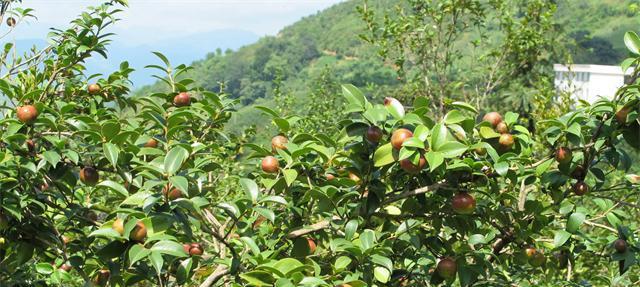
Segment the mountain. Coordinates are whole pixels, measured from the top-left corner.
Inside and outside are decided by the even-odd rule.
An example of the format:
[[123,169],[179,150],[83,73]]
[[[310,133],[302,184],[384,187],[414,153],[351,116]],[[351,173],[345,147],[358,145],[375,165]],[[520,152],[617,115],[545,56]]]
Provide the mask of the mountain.
[[[227,53],[209,53],[206,58],[193,63],[194,70],[189,75],[199,85],[216,92],[220,89],[220,83],[224,83],[225,92],[240,100],[242,108],[232,121],[237,128],[245,125],[263,123],[260,112],[250,106],[257,104],[274,106],[274,83],[279,83],[277,91],[293,94],[299,108],[303,108],[309,97],[313,84],[328,73],[336,83],[351,83],[377,95],[383,95],[398,84],[396,72],[379,57],[375,48],[360,39],[359,35],[365,32],[365,24],[355,9],[364,2],[360,0],[351,0],[337,4],[282,29],[279,35],[264,37],[255,43]],[[638,7],[633,1],[613,0],[589,0],[581,1],[559,0],[556,15],[558,29],[567,34],[567,47],[575,63],[617,64],[626,56],[622,37],[624,32],[639,27]],[[370,8],[379,11],[390,9],[400,1],[372,0],[367,2]],[[143,88],[141,92],[161,89],[157,84]]]

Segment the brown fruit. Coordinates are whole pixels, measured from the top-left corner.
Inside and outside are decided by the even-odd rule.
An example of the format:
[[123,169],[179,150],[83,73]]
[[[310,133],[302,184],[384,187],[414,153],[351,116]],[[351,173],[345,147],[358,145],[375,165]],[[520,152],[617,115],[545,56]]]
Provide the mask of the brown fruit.
[[315,253],[317,246],[315,242],[312,238],[307,238],[309,249],[309,250],[311,254]]
[[262,160],[261,165],[262,170],[266,173],[277,173],[279,170],[279,163],[277,159],[275,157],[271,156],[267,156]]
[[436,271],[442,278],[446,279],[450,279],[455,277],[457,270],[457,265],[455,261],[451,258],[446,257],[440,260],[437,265],[436,270]]
[[68,272],[70,272],[72,268],[72,266],[65,263],[66,264],[62,264],[59,268],[61,270]]
[[506,150],[506,149],[510,149],[513,145],[514,143],[514,139],[512,135],[508,133],[504,134],[502,134],[499,139],[499,143],[502,148]]
[[158,145],[158,141],[154,138],[150,138],[144,145],[144,147],[151,148],[156,148]]
[[486,148],[479,147],[474,149],[475,153],[479,155],[479,156],[483,156],[487,154]]
[[199,256],[203,254],[203,251],[201,245],[198,243],[192,243],[190,247],[190,249],[189,254],[193,256]]
[[189,106],[191,102],[190,96],[189,94],[185,92],[182,92],[180,93],[174,97],[173,101],[174,105],[178,107]]
[[349,179],[355,182],[357,183],[355,184],[359,184],[361,180],[359,176],[354,173],[350,171],[349,170],[348,177]]
[[546,261],[546,257],[542,252],[538,251],[536,251],[529,259],[529,264],[534,267],[539,267],[543,265]]
[[422,156],[420,156],[418,165],[413,164],[413,162],[409,159],[404,159],[400,161],[400,167],[405,171],[408,173],[414,173],[412,174],[419,173],[426,165],[426,159]]
[[573,171],[571,175],[572,177],[573,178],[580,181],[584,180],[585,176],[586,176],[586,172],[583,166],[582,165],[578,165]]
[[257,218],[256,219],[252,225],[253,229],[256,229],[260,227],[262,223],[266,220],[266,217],[262,216],[260,216]]
[[91,167],[84,167],[80,172],[80,180],[85,184],[89,186],[93,186],[96,185],[99,179],[99,173],[95,168]]
[[113,223],[112,225],[112,229],[113,229],[121,235],[125,234],[124,233],[124,222],[121,218],[117,218]]
[[473,196],[465,192],[462,192],[455,195],[452,199],[452,207],[455,212],[459,214],[471,214],[474,212],[476,205],[476,201]]
[[41,191],[45,191],[49,189],[50,186],[49,185],[46,181],[45,182],[41,184],[40,189]]
[[27,148],[30,153],[33,153],[35,151],[36,147],[36,146],[33,140],[31,139],[29,139],[25,141]]
[[625,253],[627,249],[627,242],[623,239],[617,239],[614,243],[614,247],[617,253]]
[[502,117],[499,113],[495,112],[489,112],[483,116],[483,121],[488,122],[495,128],[503,121]]
[[169,199],[170,200],[174,200],[178,199],[182,197],[182,193],[179,189],[175,188],[172,188],[168,193],[167,190],[167,186],[165,186],[162,191],[163,195]]
[[531,259],[537,252],[537,250],[535,248],[531,247],[526,247],[524,251],[527,258],[527,259]]
[[327,181],[331,181],[335,179],[335,175],[331,174],[332,173],[327,173],[325,176]]
[[26,105],[18,107],[16,113],[19,120],[20,122],[28,124],[34,122],[37,118],[39,113],[35,106],[31,105]]
[[393,132],[391,139],[391,143],[394,149],[398,150],[401,149],[402,145],[404,141],[413,136],[413,133],[407,129],[403,128],[400,128]]
[[620,124],[625,125],[627,121],[627,117],[628,115],[631,111],[631,107],[630,106],[628,107],[624,107],[617,111],[615,115],[616,119]]
[[9,27],[14,27],[16,25],[17,21],[12,17],[8,17],[6,22]]
[[273,137],[271,141],[272,151],[275,152],[276,152],[277,149],[286,150],[286,144],[288,143],[288,139],[286,137],[281,135],[276,135],[278,136]]
[[562,164],[565,164],[571,162],[572,158],[572,150],[566,147],[561,147],[557,149],[555,153],[555,157],[556,161]]
[[63,243],[64,244],[66,245],[70,243],[71,242],[71,238],[67,237],[69,236],[62,235],[61,238],[61,239]]
[[185,244],[187,243],[183,244],[183,248],[186,253],[189,254],[190,254],[191,245],[189,244]]
[[379,143],[382,138],[383,134],[382,130],[379,127],[375,126],[370,126],[367,130],[366,134],[366,138],[369,142],[374,143]]
[[98,271],[95,278],[94,279],[94,284],[98,285],[99,286],[105,286],[108,282],[110,275],[110,271],[106,269],[103,269]]
[[100,93],[101,91],[101,87],[97,84],[89,84],[87,90],[90,95],[96,95]]
[[505,122],[501,122],[499,123],[498,123],[495,129],[498,133],[503,134],[508,133],[509,131],[509,129]]
[[98,220],[98,216],[97,213],[92,210],[87,210],[85,213],[85,217],[89,219],[94,222]]
[[582,181],[580,181],[573,185],[573,191],[576,195],[581,196],[587,193],[589,189],[588,185]]
[[133,229],[130,234],[130,239],[134,241],[140,242],[144,242],[146,238],[147,234],[147,229],[143,222],[142,221],[138,221]]

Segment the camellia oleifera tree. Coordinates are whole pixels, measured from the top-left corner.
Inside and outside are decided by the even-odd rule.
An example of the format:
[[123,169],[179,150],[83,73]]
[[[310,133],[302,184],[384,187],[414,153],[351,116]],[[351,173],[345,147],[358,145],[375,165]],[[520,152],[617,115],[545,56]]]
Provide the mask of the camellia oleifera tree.
[[[72,28],[53,32],[50,47],[4,64],[0,88],[7,101],[0,124],[0,285],[131,286],[433,286],[441,284],[485,286],[559,286],[575,284],[629,285],[640,281],[637,265],[638,176],[625,173],[634,164],[619,146],[623,142],[640,149],[640,92],[637,85],[640,41],[635,33],[627,33],[624,40],[633,56],[622,65],[634,69],[630,84],[621,88],[613,99],[578,107],[562,117],[537,122],[545,131],[536,136],[523,126],[515,113],[482,113],[462,101],[446,104],[443,118],[433,118],[429,101],[419,98],[409,107],[390,97],[382,103],[372,103],[356,88],[346,84],[342,89],[348,105],[337,136],[296,132],[298,118],[260,107],[280,130],[268,147],[252,144],[237,147],[238,140],[221,132],[235,103],[224,96],[193,88],[191,80],[182,78],[187,66],[170,67],[168,60],[158,53],[165,66],[154,65],[171,92],[128,97],[128,65],[108,76],[84,76],[83,62],[93,54],[105,54],[109,34],[104,31],[115,19],[121,1],[113,1],[90,9],[72,22]],[[247,174],[239,161],[256,168]],[[7,45],[4,60],[13,48]]]

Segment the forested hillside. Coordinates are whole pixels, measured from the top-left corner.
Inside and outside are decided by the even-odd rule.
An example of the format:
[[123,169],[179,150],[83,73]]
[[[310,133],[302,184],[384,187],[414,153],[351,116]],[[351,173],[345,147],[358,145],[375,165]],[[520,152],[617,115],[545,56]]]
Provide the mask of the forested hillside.
[[[278,96],[291,95],[289,106],[298,111],[305,110],[305,104],[315,89],[325,93],[335,93],[337,85],[324,85],[328,83],[350,83],[362,88],[373,96],[382,95],[402,82],[391,63],[382,61],[375,47],[364,42],[359,36],[367,33],[366,25],[357,9],[363,5],[363,0],[349,0],[307,17],[285,28],[277,35],[262,38],[257,43],[246,46],[238,50],[212,53],[205,59],[195,62],[189,76],[195,79],[197,84],[216,92],[223,82],[225,91],[241,101],[241,111],[232,121],[239,131],[242,127],[261,122],[261,113],[251,107],[256,104],[271,106],[275,105],[274,94],[279,92]],[[563,39],[557,41],[565,44],[561,48],[565,53],[556,56],[555,62],[565,62],[601,64],[617,64],[625,55],[622,39],[623,32],[640,26],[637,1],[608,0],[570,1],[558,1],[558,8],[555,14],[557,30]],[[369,9],[381,11],[393,9],[399,1],[376,0],[367,2]],[[470,45],[477,34],[460,38],[460,45]],[[141,89],[147,91],[160,87],[156,85]]]

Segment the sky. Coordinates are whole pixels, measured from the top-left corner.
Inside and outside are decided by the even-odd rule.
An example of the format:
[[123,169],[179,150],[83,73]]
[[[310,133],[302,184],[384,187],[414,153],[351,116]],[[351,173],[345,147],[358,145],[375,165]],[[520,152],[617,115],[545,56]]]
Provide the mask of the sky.
[[[191,34],[203,33],[218,30],[228,29],[249,31],[259,36],[274,35],[282,28],[305,16],[313,14],[341,1],[337,0],[130,0],[130,7],[120,14],[121,20],[114,28],[127,45],[140,45]],[[21,26],[15,38],[40,38],[45,35],[49,27],[62,27],[82,11],[84,7],[101,2],[93,0],[27,0],[21,5],[34,9],[38,20]]]
[[[106,74],[116,69],[122,61],[129,61],[131,66],[136,69],[131,78],[135,86],[147,85],[154,82],[150,71],[142,68],[156,59],[150,51],[159,51],[165,54],[176,64],[188,64],[195,60],[201,59],[218,48],[235,50],[245,45],[250,44],[267,35],[276,35],[278,31],[302,18],[334,5],[343,0],[129,0],[129,7],[118,15],[121,20],[108,30],[117,34],[109,48],[109,59],[92,58],[87,64],[88,72]],[[37,20],[33,19],[19,25],[9,38],[4,40],[14,40],[24,46],[42,45],[51,27],[66,28],[71,20],[83,11],[86,6],[94,5],[102,2],[94,0],[24,0],[20,7],[33,8]]]

